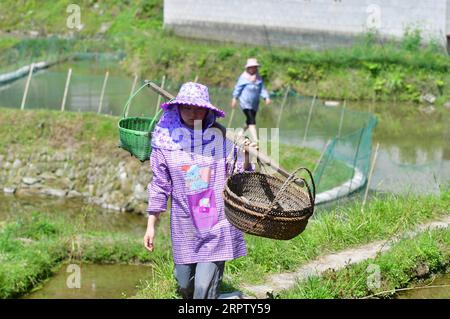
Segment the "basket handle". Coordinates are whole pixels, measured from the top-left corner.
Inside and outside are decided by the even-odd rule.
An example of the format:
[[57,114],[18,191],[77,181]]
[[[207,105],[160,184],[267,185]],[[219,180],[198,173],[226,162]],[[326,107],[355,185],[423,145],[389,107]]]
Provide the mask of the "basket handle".
[[270,206],[269,205],[269,210],[271,210],[276,204],[289,185],[292,181],[297,178],[295,175],[298,171],[305,170],[308,174],[310,178],[312,184],[313,192],[313,196],[311,196],[311,191],[310,186],[306,180],[302,178],[300,178],[304,183],[308,191],[311,203],[311,204],[314,208],[315,196],[316,198],[316,192],[314,180],[311,171],[305,167],[299,167],[291,173],[291,174],[285,181],[273,200]]
[[308,174],[310,178],[312,186],[313,193],[311,195],[311,188],[308,182],[304,178],[300,178],[303,182],[307,189],[311,205],[313,210],[314,210],[316,191],[314,180],[311,171],[305,167],[299,167],[291,173],[289,177],[287,178],[267,209],[263,217],[254,224],[253,228],[261,221],[265,219],[269,214],[272,209],[277,203],[281,196],[285,191],[291,182],[298,178],[294,175],[301,170],[305,170]]
[[147,84],[146,83],[143,85],[137,90],[132,94],[131,94],[126,103],[124,107],[124,109],[122,113],[122,118],[124,118],[128,116],[129,106],[132,100]]

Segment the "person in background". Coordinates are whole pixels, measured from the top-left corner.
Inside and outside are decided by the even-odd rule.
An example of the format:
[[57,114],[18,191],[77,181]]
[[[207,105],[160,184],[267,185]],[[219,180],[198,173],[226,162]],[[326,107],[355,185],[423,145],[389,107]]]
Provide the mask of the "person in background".
[[265,89],[263,80],[257,71],[260,66],[256,58],[249,58],[245,66],[245,70],[239,77],[234,89],[231,103],[231,107],[234,109],[237,104],[237,100],[239,99],[240,106],[246,117],[246,125],[245,129],[249,131],[251,139],[256,143],[258,143],[258,139],[256,125],[256,116],[259,106],[260,97],[264,99],[267,106],[271,103],[267,90]]

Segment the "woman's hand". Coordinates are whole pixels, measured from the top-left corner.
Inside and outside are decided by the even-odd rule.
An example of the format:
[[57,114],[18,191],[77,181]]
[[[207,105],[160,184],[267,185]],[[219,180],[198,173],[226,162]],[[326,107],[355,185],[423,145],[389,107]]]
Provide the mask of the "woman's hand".
[[237,99],[236,98],[232,98],[231,104],[231,108],[233,109],[236,108],[237,103]]
[[147,230],[144,237],[144,244],[145,248],[151,252],[154,250],[154,245],[155,231],[154,227],[152,228],[147,228]]
[[151,252],[154,250],[155,229],[155,225],[157,220],[159,216],[159,214],[154,214],[156,215],[149,215],[148,220],[147,228],[146,232],[144,236],[144,244],[145,248]]
[[248,151],[249,147],[251,147],[256,148],[258,151],[258,144],[254,142],[247,138],[244,142],[244,169],[247,170],[250,168],[249,149]]
[[272,102],[270,98],[266,98],[268,99],[265,99],[265,104],[268,105],[272,103],[270,102]]

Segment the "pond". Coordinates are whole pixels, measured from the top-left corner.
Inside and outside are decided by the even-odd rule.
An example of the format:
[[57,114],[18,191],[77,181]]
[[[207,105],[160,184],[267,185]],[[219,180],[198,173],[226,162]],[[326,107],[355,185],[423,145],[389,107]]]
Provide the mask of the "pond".
[[110,265],[86,264],[64,264],[56,274],[43,284],[43,287],[38,289],[23,297],[25,299],[116,299],[132,297],[137,291],[138,285],[147,280],[151,280],[152,274],[152,270],[151,266],[123,265],[118,264]]
[[18,217],[28,215],[34,212],[44,213],[50,215],[61,215],[73,221],[82,222],[84,227],[88,230],[129,233],[143,235],[146,230],[146,217],[142,215],[107,210],[98,206],[87,204],[79,199],[62,199],[50,197],[43,197],[35,196],[25,197],[0,194],[0,222],[14,220]]
[[[403,291],[397,293],[396,299],[450,299],[450,274],[445,274],[439,276],[429,284],[426,286],[421,286],[417,287],[418,289],[407,290]],[[436,287],[441,286],[443,287]]]

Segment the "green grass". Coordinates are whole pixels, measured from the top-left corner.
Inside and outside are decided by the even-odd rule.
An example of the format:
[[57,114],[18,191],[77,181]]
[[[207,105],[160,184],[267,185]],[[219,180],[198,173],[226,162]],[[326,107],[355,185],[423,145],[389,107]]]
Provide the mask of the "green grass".
[[[386,298],[393,297],[396,289],[404,288],[422,279],[424,275],[418,270],[428,268],[427,276],[436,273],[445,272],[450,266],[450,229],[428,231],[414,238],[403,240],[386,253],[379,255],[374,259],[370,259],[355,265],[351,265],[339,271],[328,271],[319,277],[313,277],[296,285],[296,287],[280,293],[277,297],[287,299],[313,299],[324,298],[328,299],[345,298],[358,298],[375,295],[379,298]],[[374,274],[370,267],[374,269],[379,266],[380,276],[379,285],[373,285],[373,279],[368,277]]]
[[48,110],[36,110],[22,111],[15,109],[5,108],[1,108],[0,123],[0,138],[2,142],[0,145],[0,152],[15,150],[20,152],[40,149],[44,148],[54,151],[73,147],[84,152],[104,152],[106,149],[115,150],[118,139],[118,131],[117,127],[118,117],[103,116],[92,113],[85,113],[63,112]]
[[[65,10],[71,2],[67,0],[58,1],[18,1],[1,1],[0,12],[12,13],[2,15],[0,26],[1,30],[39,31],[42,37],[49,34],[66,35],[71,32],[76,35],[76,40],[60,40],[52,37],[48,44],[43,39],[25,39],[19,42],[10,36],[4,35],[5,40],[0,40],[0,48],[5,48],[2,61],[7,64],[17,60],[17,55],[28,61],[34,56],[44,57],[51,52],[96,51],[125,51],[127,56],[122,65],[127,73],[149,78],[160,78],[165,73],[172,81],[181,82],[199,76],[200,81],[208,85],[232,87],[246,58],[255,55],[263,62],[261,72],[267,81],[269,89],[276,91],[289,84],[301,94],[311,96],[317,93],[319,97],[326,98],[354,100],[388,100],[417,101],[422,93],[432,93],[438,95],[438,103],[442,104],[450,98],[450,59],[434,41],[425,46],[420,46],[421,33],[410,29],[399,42],[380,43],[373,33],[362,35],[355,45],[349,48],[337,48],[319,51],[304,49],[268,48],[245,45],[183,39],[163,30],[163,0],[157,0],[96,2],[88,0],[80,1],[82,31],[73,31],[66,27],[67,14]],[[101,26],[106,23],[111,27],[103,34],[99,33]],[[94,36],[103,40],[93,41]]]
[[170,247],[167,240],[161,240],[158,244],[159,251],[149,254],[143,246],[141,236],[120,233],[92,232],[85,228],[82,218],[75,220],[37,212],[31,215],[11,221],[0,228],[0,258],[2,267],[0,267],[0,298],[14,298],[19,297],[40,285],[44,281],[53,274],[62,263],[67,260],[76,260],[81,262],[104,263],[122,263],[137,264],[142,263],[151,264],[157,269],[163,265],[170,263]]

